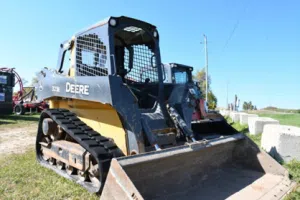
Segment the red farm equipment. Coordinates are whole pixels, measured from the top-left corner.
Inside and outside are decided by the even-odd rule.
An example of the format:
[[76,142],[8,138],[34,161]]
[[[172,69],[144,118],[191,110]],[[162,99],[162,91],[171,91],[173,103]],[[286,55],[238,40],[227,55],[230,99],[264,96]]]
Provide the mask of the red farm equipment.
[[[15,70],[14,68],[0,68],[0,73],[5,74],[10,74],[12,78],[12,82],[9,86],[12,88],[17,86],[19,86],[18,91],[13,93],[14,92],[11,92],[12,98],[12,103],[9,105],[13,108],[9,110],[13,110],[15,114],[20,115],[22,115],[26,113],[24,112],[28,112],[32,113],[33,111],[38,112],[40,112],[46,108],[48,108],[48,104],[46,102],[42,101],[37,101],[36,99],[35,92],[35,88],[33,87],[24,87],[22,80],[20,76]],[[13,91],[12,89],[10,90]]]

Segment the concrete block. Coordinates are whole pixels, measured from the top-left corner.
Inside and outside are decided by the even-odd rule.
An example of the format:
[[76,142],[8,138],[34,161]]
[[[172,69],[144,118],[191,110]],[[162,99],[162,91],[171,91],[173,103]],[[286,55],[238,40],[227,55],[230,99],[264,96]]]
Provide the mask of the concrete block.
[[230,117],[233,122],[235,122],[239,121],[239,117],[240,113],[235,111],[232,111]]
[[235,122],[240,122],[240,116],[241,114],[245,114],[246,113],[232,112],[231,117],[232,121]]
[[280,125],[269,124],[264,126],[261,142],[261,147],[265,150],[271,155],[278,160],[288,162],[292,160],[293,159],[300,160],[300,128],[292,126]]
[[220,110],[220,114],[225,117],[228,116],[229,116],[229,110]]
[[263,117],[251,117],[249,118],[248,119],[248,125],[250,134],[253,135],[259,134],[263,132],[263,129],[266,124],[279,124],[279,121],[271,118]]
[[259,116],[255,114],[241,113],[240,116],[240,124],[248,124],[248,118],[253,117],[257,117]]
[[224,110],[220,110],[219,112],[223,117],[224,115]]

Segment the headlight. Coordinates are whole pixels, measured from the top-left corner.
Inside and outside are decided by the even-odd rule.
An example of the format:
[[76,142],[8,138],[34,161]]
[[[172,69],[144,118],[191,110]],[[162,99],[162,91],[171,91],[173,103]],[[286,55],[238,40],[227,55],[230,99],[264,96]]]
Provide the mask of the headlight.
[[109,24],[112,26],[116,26],[117,22],[115,18],[114,20],[113,18],[109,20]]
[[154,31],[153,34],[154,37],[156,38],[158,35],[157,31]]

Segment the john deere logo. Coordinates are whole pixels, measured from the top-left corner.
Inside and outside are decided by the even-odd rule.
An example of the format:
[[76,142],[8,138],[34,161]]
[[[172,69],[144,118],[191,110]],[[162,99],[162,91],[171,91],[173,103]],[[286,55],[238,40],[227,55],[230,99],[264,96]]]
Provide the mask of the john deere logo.
[[89,85],[88,85],[72,84],[68,82],[66,84],[66,92],[74,94],[90,95],[89,94]]

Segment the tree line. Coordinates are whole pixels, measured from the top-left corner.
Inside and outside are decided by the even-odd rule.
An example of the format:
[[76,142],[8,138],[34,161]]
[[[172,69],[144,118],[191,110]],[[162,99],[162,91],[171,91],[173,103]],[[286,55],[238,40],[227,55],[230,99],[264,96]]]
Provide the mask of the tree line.
[[[206,95],[206,73],[204,68],[201,70],[196,72],[196,73],[193,77],[194,81],[197,81],[199,84],[201,94],[201,98],[205,99]],[[217,106],[217,98],[213,92],[210,86],[211,82],[211,78],[212,77],[208,76],[208,108],[214,110]]]
[[257,107],[254,105],[253,105],[251,101],[247,102],[246,100],[243,104],[243,110],[257,110]]

